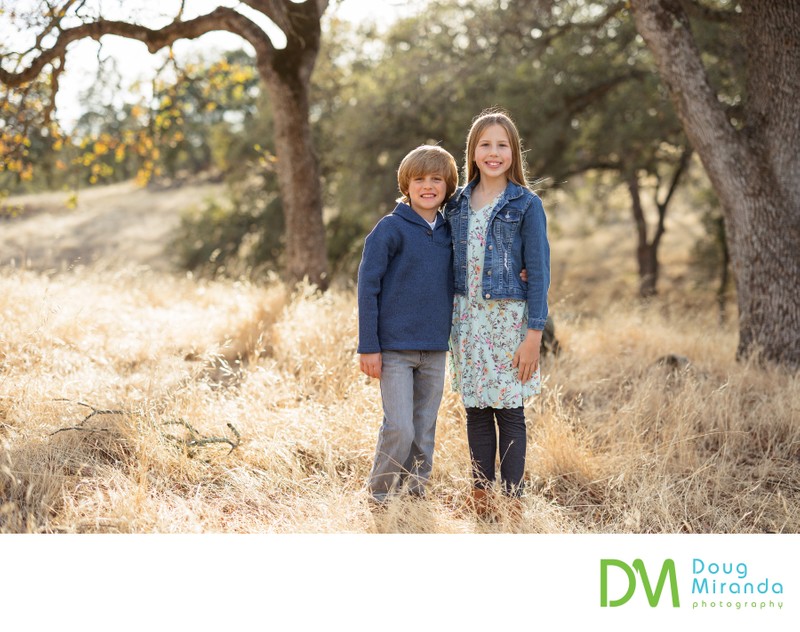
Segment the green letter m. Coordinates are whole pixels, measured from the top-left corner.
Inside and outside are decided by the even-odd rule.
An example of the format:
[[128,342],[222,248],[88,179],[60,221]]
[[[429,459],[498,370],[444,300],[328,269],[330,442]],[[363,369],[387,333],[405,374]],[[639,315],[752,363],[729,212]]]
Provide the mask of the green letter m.
[[633,562],[633,566],[640,575],[646,594],[649,603],[651,607],[657,606],[666,580],[667,575],[669,575],[673,607],[680,607],[675,566],[674,561],[670,559],[665,560],[657,583],[655,592],[652,591],[648,576],[642,560],[637,559]]

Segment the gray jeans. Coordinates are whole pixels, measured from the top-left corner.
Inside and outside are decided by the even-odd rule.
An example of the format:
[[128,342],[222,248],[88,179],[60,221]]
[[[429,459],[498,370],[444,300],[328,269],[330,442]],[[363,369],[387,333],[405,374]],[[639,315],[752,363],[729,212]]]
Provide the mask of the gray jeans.
[[404,489],[413,494],[421,494],[432,470],[436,422],[444,386],[446,351],[384,351],[382,355],[381,392],[384,416],[378,439],[374,462],[369,481],[370,492],[376,501],[381,502],[394,492]]

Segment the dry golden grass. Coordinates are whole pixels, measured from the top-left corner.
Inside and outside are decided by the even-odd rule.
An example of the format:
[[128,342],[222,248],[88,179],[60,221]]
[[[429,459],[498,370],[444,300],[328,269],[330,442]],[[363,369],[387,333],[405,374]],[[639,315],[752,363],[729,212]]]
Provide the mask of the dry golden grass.
[[[553,238],[555,315],[562,354],[542,361],[546,380],[542,396],[528,407],[529,434],[528,479],[522,523],[514,524],[499,506],[497,522],[478,521],[466,508],[470,485],[463,411],[457,396],[447,389],[441,410],[429,497],[423,501],[398,500],[376,521],[368,507],[365,485],[381,420],[378,384],[365,378],[356,368],[356,300],[352,288],[340,287],[322,295],[305,286],[291,290],[279,283],[208,282],[145,269],[80,269],[59,275],[11,269],[0,272],[0,532],[69,533],[371,533],[382,531],[413,533],[729,533],[798,532],[800,525],[800,378],[735,362],[736,328],[718,326],[715,314],[697,299],[680,295],[680,285],[666,278],[662,298],[646,307],[624,299],[636,293],[627,226],[618,235],[560,227]],[[656,361],[669,353],[687,357],[690,364],[660,365]]]

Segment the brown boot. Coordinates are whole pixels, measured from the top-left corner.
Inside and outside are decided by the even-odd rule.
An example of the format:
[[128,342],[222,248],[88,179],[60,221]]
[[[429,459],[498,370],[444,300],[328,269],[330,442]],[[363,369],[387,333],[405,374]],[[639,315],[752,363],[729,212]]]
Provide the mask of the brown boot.
[[490,514],[490,498],[488,493],[484,488],[473,487],[470,502],[471,509],[475,512],[478,517],[483,519],[488,517]]

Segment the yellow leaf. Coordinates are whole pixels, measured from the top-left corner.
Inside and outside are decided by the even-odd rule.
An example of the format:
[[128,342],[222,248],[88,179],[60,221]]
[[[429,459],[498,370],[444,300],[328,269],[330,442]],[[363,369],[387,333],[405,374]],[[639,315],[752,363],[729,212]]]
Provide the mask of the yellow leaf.
[[242,69],[232,74],[230,78],[232,82],[237,84],[241,84],[246,82],[252,78],[252,73]]

